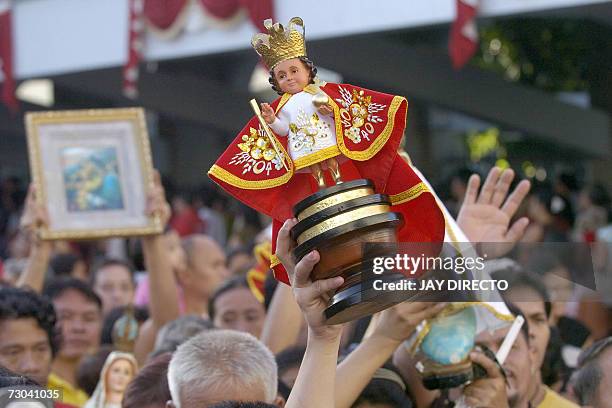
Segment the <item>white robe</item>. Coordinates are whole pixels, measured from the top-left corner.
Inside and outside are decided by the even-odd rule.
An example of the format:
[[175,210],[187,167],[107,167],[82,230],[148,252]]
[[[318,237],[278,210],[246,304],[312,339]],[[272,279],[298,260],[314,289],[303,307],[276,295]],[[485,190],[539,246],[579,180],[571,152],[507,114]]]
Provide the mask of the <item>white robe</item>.
[[[318,161],[315,156],[322,151],[337,150],[335,124],[333,116],[320,114],[312,101],[313,93],[302,91],[292,96],[277,113],[276,119],[270,126],[277,136],[288,136],[288,153],[298,169],[302,167],[299,163]],[[339,154],[339,150],[335,153],[325,154],[326,158]]]

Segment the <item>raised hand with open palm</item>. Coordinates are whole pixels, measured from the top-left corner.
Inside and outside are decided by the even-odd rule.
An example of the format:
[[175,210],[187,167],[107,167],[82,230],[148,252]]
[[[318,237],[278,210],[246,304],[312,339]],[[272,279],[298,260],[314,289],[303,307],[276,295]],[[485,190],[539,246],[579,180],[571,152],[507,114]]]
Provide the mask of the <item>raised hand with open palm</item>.
[[495,166],[489,173],[481,189],[480,188],[480,177],[475,174],[470,177],[464,200],[457,218],[458,224],[471,242],[480,245],[480,250],[493,257],[501,256],[510,251],[524,233],[529,221],[526,217],[522,217],[511,224],[512,219],[530,189],[530,181],[522,180],[512,192],[508,195],[515,173],[512,169],[503,170]]

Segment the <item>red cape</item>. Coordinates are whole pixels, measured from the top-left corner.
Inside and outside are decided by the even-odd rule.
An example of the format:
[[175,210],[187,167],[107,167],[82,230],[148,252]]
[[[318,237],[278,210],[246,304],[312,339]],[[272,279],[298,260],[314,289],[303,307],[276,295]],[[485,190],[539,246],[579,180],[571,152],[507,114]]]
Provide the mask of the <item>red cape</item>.
[[[346,84],[327,84],[319,88],[328,95],[334,112],[338,152],[348,159],[340,167],[343,181],[348,181],[359,178],[367,178],[374,182],[376,192],[389,195],[393,204],[391,210],[403,214],[405,222],[398,235],[399,242],[441,242],[444,237],[444,218],[431,193],[405,160],[398,153],[406,122],[407,102],[405,98],[377,92]],[[273,233],[272,242],[274,254],[277,233],[285,220],[293,217],[292,208],[295,204],[318,190],[315,179],[308,173],[295,173],[295,166],[287,152],[287,137],[274,137],[274,141],[288,169],[284,168],[261,127],[257,118],[253,117],[208,172],[209,176],[223,188],[243,203],[273,218]],[[288,278],[277,258],[272,254],[271,265],[274,269],[276,278],[288,284]],[[270,105],[277,111],[288,101],[291,95],[285,94]]]

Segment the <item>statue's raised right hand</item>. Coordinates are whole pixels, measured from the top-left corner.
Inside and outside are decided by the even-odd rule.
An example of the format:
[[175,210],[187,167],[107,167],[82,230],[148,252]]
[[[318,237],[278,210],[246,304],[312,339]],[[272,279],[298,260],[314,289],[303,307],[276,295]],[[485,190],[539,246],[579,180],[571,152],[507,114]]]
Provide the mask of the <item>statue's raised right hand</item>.
[[262,103],[261,106],[261,112],[262,116],[266,122],[266,123],[271,124],[273,123],[276,117],[273,108],[267,103]]

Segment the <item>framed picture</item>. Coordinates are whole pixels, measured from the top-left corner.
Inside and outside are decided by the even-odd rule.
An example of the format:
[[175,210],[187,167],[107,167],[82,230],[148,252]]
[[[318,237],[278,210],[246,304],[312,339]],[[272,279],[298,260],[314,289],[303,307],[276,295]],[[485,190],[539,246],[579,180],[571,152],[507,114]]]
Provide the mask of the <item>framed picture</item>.
[[42,239],[86,239],[124,236],[147,235],[161,232],[162,227],[157,217],[146,217],[145,212],[147,191],[153,180],[152,159],[143,108],[125,108],[121,109],[108,109],[40,112],[29,113],[25,116],[31,174],[37,193],[37,200],[47,208],[49,216],[49,226],[41,231]]

